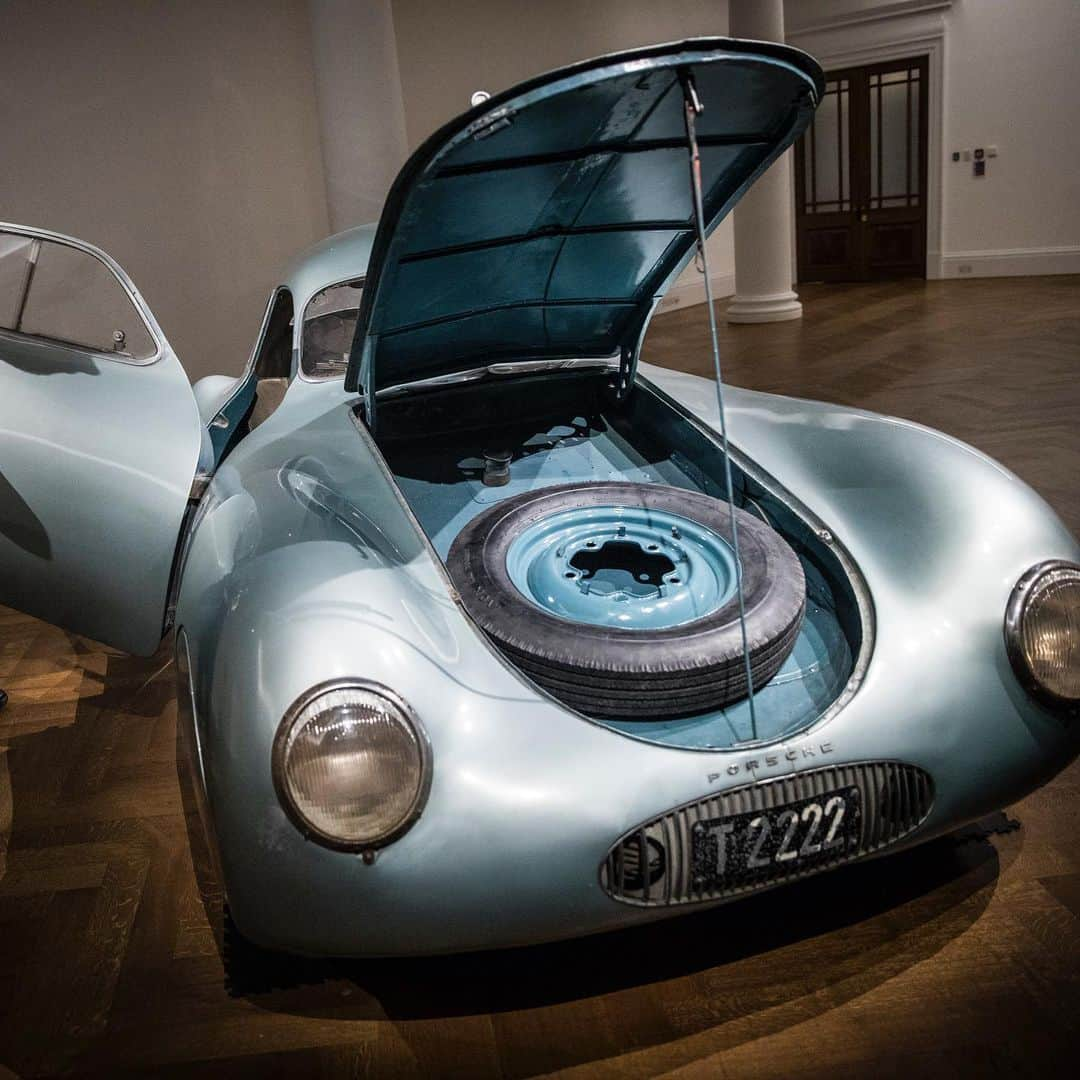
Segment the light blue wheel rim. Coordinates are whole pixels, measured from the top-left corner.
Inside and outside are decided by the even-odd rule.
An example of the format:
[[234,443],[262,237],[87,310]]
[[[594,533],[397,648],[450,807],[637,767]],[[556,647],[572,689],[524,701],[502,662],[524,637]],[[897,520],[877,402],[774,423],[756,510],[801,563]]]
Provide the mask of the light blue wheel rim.
[[736,568],[734,552],[725,539],[699,523],[663,510],[611,505],[565,510],[541,519],[521,531],[507,548],[506,565],[510,580],[525,599],[547,613],[570,622],[624,629],[656,630],[683,625],[712,614],[736,594]]

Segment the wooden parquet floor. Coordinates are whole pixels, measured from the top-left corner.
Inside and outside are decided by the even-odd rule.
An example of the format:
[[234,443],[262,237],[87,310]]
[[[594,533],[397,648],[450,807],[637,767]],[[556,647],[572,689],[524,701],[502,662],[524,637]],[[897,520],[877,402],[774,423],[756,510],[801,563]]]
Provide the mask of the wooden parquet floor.
[[[0,682],[12,696],[0,719],[0,1076],[68,1074],[524,1077],[555,1072],[567,1077],[1075,1076],[1080,1040],[1080,764],[1008,812],[1023,823],[1018,831],[947,840],[719,910],[583,942],[484,956],[408,962],[268,964],[227,985],[222,960],[220,904],[191,831],[176,760],[175,706],[168,647],[148,662],[128,657],[0,608]],[[953,433],[994,455],[1042,492],[1080,533],[1080,278],[1063,278],[805,288],[802,322],[722,328],[727,379],[765,390],[828,399],[907,416]],[[648,357],[689,371],[708,372],[703,312],[699,307],[658,318],[647,345]]]

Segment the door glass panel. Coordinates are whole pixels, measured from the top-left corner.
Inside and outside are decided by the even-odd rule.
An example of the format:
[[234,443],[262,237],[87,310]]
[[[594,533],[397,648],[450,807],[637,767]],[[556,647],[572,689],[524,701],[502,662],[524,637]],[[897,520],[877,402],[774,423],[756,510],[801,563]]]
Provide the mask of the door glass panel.
[[850,210],[849,144],[849,84],[847,79],[827,81],[825,92],[812,124],[804,138],[804,152],[808,165],[806,213],[831,213]]
[[32,238],[12,234],[2,233],[0,237],[0,328],[15,329],[26,283],[32,249],[35,242]]
[[43,241],[18,329],[23,333],[57,340],[95,351],[133,360],[148,360],[156,351],[155,342],[127,293],[109,268],[99,259],[80,249],[50,241]]
[[870,190],[870,204],[873,209],[894,206],[917,206],[919,202],[919,73],[917,69],[873,74],[869,76],[870,154],[871,177]]
[[882,147],[881,161],[882,171],[880,196],[887,198],[907,194],[907,179],[908,143],[906,125],[907,86],[895,83],[882,85],[881,129],[880,136]]

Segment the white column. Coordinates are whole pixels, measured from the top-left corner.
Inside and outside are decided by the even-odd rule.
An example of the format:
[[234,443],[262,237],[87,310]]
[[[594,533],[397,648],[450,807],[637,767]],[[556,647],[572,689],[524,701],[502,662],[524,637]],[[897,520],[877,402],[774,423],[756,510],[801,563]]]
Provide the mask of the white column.
[[[788,320],[802,317],[802,306],[792,286],[795,276],[792,255],[792,230],[789,151],[776,161],[739,202],[734,212],[735,274],[736,293],[726,312],[728,322],[752,323]],[[730,0],[729,19],[731,37],[782,42],[784,38],[783,0]]]
[[388,189],[407,154],[404,110],[398,64],[391,0],[309,0],[315,82],[330,225],[333,231],[378,220]]

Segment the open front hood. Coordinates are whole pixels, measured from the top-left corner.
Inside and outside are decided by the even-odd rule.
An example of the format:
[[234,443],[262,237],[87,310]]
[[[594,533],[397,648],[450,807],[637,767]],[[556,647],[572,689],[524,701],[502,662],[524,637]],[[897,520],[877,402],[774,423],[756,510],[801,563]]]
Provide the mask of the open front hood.
[[817,62],[798,50],[776,44],[705,38],[644,48],[584,62],[532,79],[477,106],[440,129],[409,158],[391,188],[375,237],[346,378],[348,390],[363,390],[370,404],[376,390],[500,363],[562,358],[620,357],[625,375],[633,363],[652,308],[693,254],[695,241],[682,77],[691,76],[704,110],[697,120],[706,219],[714,229],[756,177],[804,130],[822,93],[823,77]]

